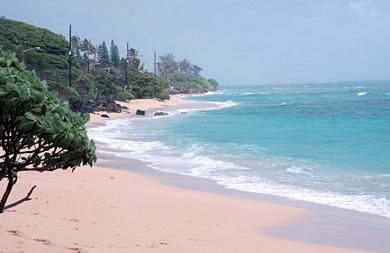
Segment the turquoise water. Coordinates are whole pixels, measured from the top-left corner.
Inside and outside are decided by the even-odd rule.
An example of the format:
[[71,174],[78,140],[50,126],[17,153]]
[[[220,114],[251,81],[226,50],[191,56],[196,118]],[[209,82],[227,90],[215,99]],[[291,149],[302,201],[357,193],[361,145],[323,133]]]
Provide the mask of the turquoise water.
[[107,126],[92,130],[92,136],[124,151],[120,155],[139,158],[150,163],[155,169],[200,177],[209,178],[226,187],[245,191],[262,193],[334,206],[390,217],[390,82],[356,82],[352,83],[327,83],[228,87],[208,96],[191,97],[187,99],[214,102],[220,109],[203,111],[189,111],[164,118],[121,120],[112,122]]

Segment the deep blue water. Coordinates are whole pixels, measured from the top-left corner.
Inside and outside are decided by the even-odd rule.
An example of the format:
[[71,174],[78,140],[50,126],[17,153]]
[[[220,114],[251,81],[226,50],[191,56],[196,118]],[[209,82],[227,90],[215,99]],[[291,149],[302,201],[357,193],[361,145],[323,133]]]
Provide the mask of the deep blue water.
[[212,95],[187,98],[194,100],[214,102],[223,107],[217,110],[193,111],[165,118],[137,120],[119,120],[99,129],[92,129],[91,133],[93,137],[110,143],[113,147],[127,150],[124,155],[150,162],[155,169],[213,179],[226,187],[241,190],[268,194],[351,209],[390,217],[390,82],[353,82],[348,83],[325,83],[226,87]]

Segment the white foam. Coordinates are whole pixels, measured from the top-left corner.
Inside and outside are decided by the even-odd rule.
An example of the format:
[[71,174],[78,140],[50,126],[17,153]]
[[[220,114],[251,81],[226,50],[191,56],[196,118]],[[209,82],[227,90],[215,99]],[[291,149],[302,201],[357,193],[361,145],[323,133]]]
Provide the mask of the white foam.
[[[372,194],[347,194],[333,191],[308,189],[307,187],[295,185],[289,181],[289,177],[286,173],[282,174],[285,182],[281,183],[271,178],[264,178],[261,174],[257,175],[249,175],[251,169],[247,167],[238,165],[234,163],[208,156],[202,155],[204,149],[198,145],[192,145],[183,150],[173,149],[165,143],[157,140],[149,141],[142,141],[129,139],[129,133],[136,137],[136,129],[132,122],[133,119],[109,120],[106,125],[88,129],[88,134],[96,140],[106,143],[113,149],[119,152],[109,151],[118,156],[132,158],[147,162],[152,168],[163,171],[170,172],[215,180],[219,184],[227,188],[250,192],[266,194],[317,203],[384,216],[390,218],[390,200],[384,197]],[[265,163],[260,165],[266,170],[273,170],[281,167],[293,178],[300,178],[310,176],[314,176],[314,170],[308,164],[294,163],[288,160],[286,161],[277,161],[274,158],[260,157]],[[217,102],[222,108],[233,106],[236,104],[229,101]],[[242,170],[249,170],[248,173],[243,174]],[[383,177],[388,177],[390,174],[384,174]],[[311,180],[306,177],[305,180]],[[151,133],[143,133],[147,135]]]
[[[159,141],[141,141],[112,139],[103,135],[99,135],[97,140],[106,142],[111,148],[122,151],[114,154],[118,156],[137,159],[146,162],[154,169],[163,171],[215,180],[219,184],[227,188],[250,192],[272,195],[297,200],[305,201],[369,213],[384,216],[390,218],[390,201],[387,199],[368,194],[356,195],[351,195],[328,191],[318,191],[299,186],[279,183],[272,180],[250,175],[243,175],[235,176],[232,171],[252,170],[250,168],[239,166],[231,162],[224,161],[199,154],[201,150],[198,145],[193,145],[182,152],[173,150],[165,144]],[[295,165],[285,168],[288,173],[306,176],[311,176],[312,170],[309,168]],[[270,167],[278,166],[272,160]]]
[[232,107],[237,105],[238,104],[230,100],[227,101],[221,102],[206,102],[208,103],[216,105],[216,108],[214,109],[219,109]]
[[221,94],[231,96],[243,96],[260,95],[265,95],[270,93],[268,92],[258,92],[244,91],[228,90],[222,90],[221,93],[215,93],[217,94]]
[[227,101],[221,102],[216,102],[206,101],[205,103],[211,104],[215,106],[213,106],[202,108],[197,108],[183,109],[179,109],[178,112],[181,113],[185,113],[201,111],[205,111],[218,110],[220,109],[232,107],[237,105],[238,104],[230,100]]
[[258,177],[248,176],[228,177],[224,176],[217,179],[217,183],[224,185],[228,188],[244,191],[272,195],[297,200],[305,201],[358,211],[388,217],[390,218],[390,201],[387,199],[368,194],[356,195],[349,195],[337,193],[329,191],[316,191],[308,189],[302,187],[280,184],[274,182],[260,181]]
[[193,97],[198,97],[209,96],[218,94],[222,94],[223,92],[219,90],[217,91],[209,91],[204,93],[196,94],[181,94],[173,95],[172,97],[180,98]]
[[293,165],[287,168],[286,171],[289,173],[298,174],[309,175],[310,177],[312,170],[312,169],[305,167],[298,166],[294,164]]
[[367,92],[360,92],[356,95],[361,96],[363,96],[367,94]]

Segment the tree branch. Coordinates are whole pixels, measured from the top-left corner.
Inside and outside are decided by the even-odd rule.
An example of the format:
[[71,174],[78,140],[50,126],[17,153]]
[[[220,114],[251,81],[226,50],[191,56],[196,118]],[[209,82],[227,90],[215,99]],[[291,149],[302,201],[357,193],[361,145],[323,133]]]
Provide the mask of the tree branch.
[[37,186],[38,185],[34,185],[30,190],[25,197],[15,202],[4,207],[4,210],[14,207],[26,201],[27,201],[31,200],[30,196],[31,196],[34,190]]

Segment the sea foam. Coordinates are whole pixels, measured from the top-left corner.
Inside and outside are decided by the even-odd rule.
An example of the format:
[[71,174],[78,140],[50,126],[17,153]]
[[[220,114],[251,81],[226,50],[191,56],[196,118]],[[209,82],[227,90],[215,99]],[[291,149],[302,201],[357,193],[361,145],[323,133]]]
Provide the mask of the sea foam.
[[[203,149],[199,145],[194,144],[182,150],[176,149],[160,141],[139,141],[123,138],[123,131],[117,130],[127,126],[127,130],[132,127],[131,121],[112,120],[108,125],[90,129],[89,133],[95,140],[108,144],[111,149],[117,150],[117,152],[111,150],[107,152],[120,157],[136,159],[146,162],[154,169],[162,171],[203,178],[212,179],[218,184],[230,189],[277,196],[291,199],[316,203],[389,217],[390,219],[390,203],[388,199],[368,194],[353,194],[349,195],[330,191],[320,191],[294,185],[279,183],[269,178],[263,178],[258,175],[240,175],[244,171],[252,170],[253,169],[233,163],[201,154]],[[286,168],[286,172],[306,176],[311,176],[313,172],[311,168],[293,164]],[[275,167],[275,159],[268,160],[271,167]]]

